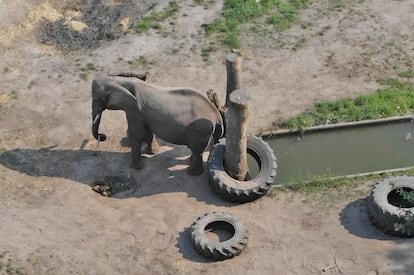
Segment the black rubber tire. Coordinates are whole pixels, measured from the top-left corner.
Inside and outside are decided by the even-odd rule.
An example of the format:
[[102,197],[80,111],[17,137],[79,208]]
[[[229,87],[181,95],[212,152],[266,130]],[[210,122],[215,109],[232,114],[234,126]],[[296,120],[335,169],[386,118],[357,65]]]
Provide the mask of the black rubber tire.
[[[194,247],[200,254],[207,258],[214,260],[223,260],[231,258],[240,254],[244,250],[247,245],[248,239],[248,231],[245,225],[236,217],[230,214],[222,212],[214,212],[212,213],[207,213],[202,216],[198,217],[191,227],[191,236]],[[211,229],[222,229],[223,224],[224,225],[231,228],[234,233],[230,239],[223,241],[216,241],[207,237],[205,231],[209,226],[214,227]],[[215,224],[217,228],[214,228]]]
[[390,192],[398,188],[409,188],[414,190],[414,177],[406,176],[396,176],[383,179],[376,184],[372,190],[367,202],[368,212],[371,222],[379,229],[385,233],[402,237],[413,237],[414,233],[410,234],[401,232],[395,230],[395,224],[406,224],[409,216],[406,211],[410,211],[414,216],[414,207],[408,208],[399,208],[389,203],[388,198]]
[[248,153],[255,158],[260,168],[259,174],[253,179],[246,181],[240,181],[233,178],[225,172],[224,163],[224,158],[226,141],[223,139],[212,148],[208,161],[209,177],[209,182],[213,189],[220,195],[227,200],[234,202],[249,202],[257,199],[265,195],[268,191],[273,183],[277,168],[276,159],[273,151],[267,142],[260,138],[255,136],[249,136],[247,141]]

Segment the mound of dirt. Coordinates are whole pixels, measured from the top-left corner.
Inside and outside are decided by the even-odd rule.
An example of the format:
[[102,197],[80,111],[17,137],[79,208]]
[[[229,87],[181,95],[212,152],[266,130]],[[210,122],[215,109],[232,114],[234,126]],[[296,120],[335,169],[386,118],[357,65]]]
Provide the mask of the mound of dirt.
[[50,20],[45,18],[40,24],[39,36],[42,43],[54,45],[62,49],[74,50],[81,49],[93,49],[99,47],[103,42],[117,39],[127,32],[133,27],[135,22],[141,18],[157,5],[156,2],[147,0],[143,1],[138,1],[128,0],[124,1],[114,0],[77,0],[68,2],[64,5],[60,4],[58,8],[62,12],[62,16],[56,20]]

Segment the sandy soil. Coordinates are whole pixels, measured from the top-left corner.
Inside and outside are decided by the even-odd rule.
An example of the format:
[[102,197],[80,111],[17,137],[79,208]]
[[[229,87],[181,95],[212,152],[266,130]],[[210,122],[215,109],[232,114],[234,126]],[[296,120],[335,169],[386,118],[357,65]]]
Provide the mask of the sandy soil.
[[[167,5],[167,1],[138,1],[89,1],[17,0],[0,0],[0,71],[0,218],[0,273],[23,272],[30,274],[275,274],[411,274],[414,269],[414,244],[412,240],[390,237],[381,233],[369,223],[365,209],[365,199],[373,182],[368,182],[361,187],[310,195],[290,193],[278,193],[247,204],[240,205],[224,202],[211,191],[207,183],[207,174],[195,177],[186,176],[185,170],[189,151],[184,147],[164,143],[160,153],[146,159],[146,167],[140,171],[129,170],[129,149],[119,145],[126,132],[125,118],[122,112],[105,112],[100,128],[109,136],[106,142],[96,143],[91,135],[90,84],[95,74],[112,70],[133,70],[148,73],[150,82],[171,86],[191,86],[203,91],[213,88],[223,100],[226,86],[225,57],[228,51],[219,49],[206,56],[206,49],[214,39],[204,37],[201,25],[212,21],[220,12],[223,1],[210,1],[206,6],[194,4],[192,0],[179,0],[179,13],[164,23],[161,30],[139,35],[128,29],[137,18],[152,10],[160,10]],[[316,101],[368,93],[379,87],[378,80],[414,70],[414,6],[411,0],[313,0],[307,9],[300,13],[300,20],[288,31],[263,35],[246,34],[243,38],[243,88],[251,93],[250,131],[254,133],[275,128],[281,120],[304,110]],[[228,211],[241,218],[249,228],[250,236],[248,247],[239,257],[222,262],[209,262],[194,252],[189,237],[189,228],[195,219],[207,211]],[[104,197],[92,190],[90,185],[108,175],[127,175],[136,183],[112,197]],[[103,34],[97,37],[78,35],[85,27]],[[92,22],[97,18],[108,25],[107,29],[98,29]],[[104,12],[100,18],[93,12]]]

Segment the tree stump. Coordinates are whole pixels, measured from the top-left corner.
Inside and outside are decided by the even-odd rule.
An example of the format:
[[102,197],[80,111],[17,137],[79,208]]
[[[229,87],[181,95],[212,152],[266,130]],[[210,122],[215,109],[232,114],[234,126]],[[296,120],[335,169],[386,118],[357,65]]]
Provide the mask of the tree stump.
[[230,94],[229,101],[229,106],[226,117],[227,132],[226,141],[226,146],[224,160],[226,170],[229,175],[234,178],[241,181],[245,180],[248,172],[247,153],[247,120],[249,112],[248,111],[248,103],[250,96],[245,92],[241,90],[235,90]]
[[232,54],[227,55],[226,59],[227,77],[226,98],[225,104],[225,108],[228,108],[230,103],[229,100],[230,94],[235,90],[240,89],[241,71],[241,58],[239,58],[236,54],[232,53]]
[[235,54],[229,54],[226,59],[227,75],[227,80],[226,101],[225,105],[226,109],[225,119],[226,131],[226,143],[224,159],[224,163],[225,169],[230,176],[238,180],[245,181],[248,174],[247,151],[247,120],[249,112],[248,109],[248,102],[250,98],[249,94],[240,89],[241,63],[241,59]]

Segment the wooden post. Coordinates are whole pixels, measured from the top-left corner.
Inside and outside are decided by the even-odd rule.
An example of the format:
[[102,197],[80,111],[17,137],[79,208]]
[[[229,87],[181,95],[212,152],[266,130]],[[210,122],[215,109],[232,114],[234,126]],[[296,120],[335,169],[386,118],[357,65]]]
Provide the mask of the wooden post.
[[238,89],[231,93],[229,99],[229,107],[226,116],[227,131],[225,153],[224,157],[225,169],[230,176],[238,180],[243,181],[245,180],[249,169],[247,161],[247,120],[249,112],[248,109],[248,102],[250,98],[249,94],[244,91]]
[[239,89],[240,89],[241,71],[241,58],[239,58],[236,54],[232,53],[232,54],[227,55],[226,59],[227,77],[226,98],[225,104],[225,108],[228,108],[230,103],[229,100],[230,95],[234,90]]
[[229,54],[226,59],[227,77],[227,84],[225,108],[226,108],[225,122],[226,128],[226,146],[224,158],[225,168],[231,177],[241,181],[245,180],[248,172],[247,157],[247,129],[248,107],[248,102],[250,98],[249,94],[240,89],[241,73],[241,59],[235,54]]

